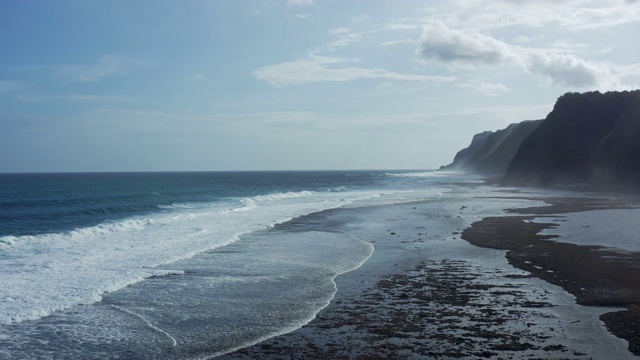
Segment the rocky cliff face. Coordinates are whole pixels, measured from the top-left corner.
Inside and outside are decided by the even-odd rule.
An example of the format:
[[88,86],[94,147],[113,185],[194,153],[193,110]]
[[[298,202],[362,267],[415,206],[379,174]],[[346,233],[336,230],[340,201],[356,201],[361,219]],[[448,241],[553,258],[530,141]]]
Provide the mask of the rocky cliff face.
[[594,150],[591,157],[592,163],[592,181],[599,182],[608,182],[615,181],[636,184],[640,184],[640,95],[620,117],[611,131],[598,145]]
[[458,152],[452,163],[446,166],[441,167],[441,170],[459,170],[477,174],[499,176],[503,176],[512,160],[519,148],[521,143],[541,123],[541,119],[536,121],[526,121],[509,125],[507,128],[493,132],[485,132],[475,135],[470,146]]
[[541,119],[536,121],[524,121],[520,123],[512,124],[505,129],[497,131],[489,136],[484,146],[475,153],[471,160],[470,171],[478,174],[503,176],[506,172],[511,162],[518,150],[523,140],[529,136],[541,123]]
[[466,171],[472,156],[484,145],[487,139],[492,133],[491,131],[487,131],[480,133],[473,136],[471,143],[468,147],[461,150],[456,154],[452,163],[448,165],[441,166],[439,170],[445,170]]
[[541,124],[523,141],[508,168],[505,178],[509,183],[540,185],[606,182],[631,182],[640,180],[640,91],[626,92],[591,92],[582,94],[568,93],[560,97],[556,103],[553,110]]

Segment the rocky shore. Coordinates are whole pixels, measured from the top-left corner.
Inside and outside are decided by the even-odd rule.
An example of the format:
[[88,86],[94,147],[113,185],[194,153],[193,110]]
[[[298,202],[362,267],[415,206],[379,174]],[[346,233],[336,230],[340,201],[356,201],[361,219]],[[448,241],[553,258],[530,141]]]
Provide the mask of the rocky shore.
[[[381,278],[375,287],[364,292],[358,301],[336,302],[336,310],[322,312],[313,322],[295,333],[279,337],[229,355],[225,359],[269,358],[284,359],[402,359],[425,358],[499,358],[503,359],[534,358],[565,358],[588,359],[588,354],[568,348],[548,333],[559,319],[546,309],[556,306],[550,302],[549,293],[542,289],[534,292],[525,289],[517,280],[528,277],[524,275],[504,275],[499,268],[492,275],[465,261],[447,259],[421,263],[410,271]],[[481,281],[488,275],[493,276],[492,281]]]
[[[582,246],[563,242],[551,235],[540,235],[539,232],[557,225],[555,216],[563,213],[608,209],[635,208],[631,203],[589,198],[548,198],[543,200],[552,206],[509,209],[508,212],[522,214],[521,216],[488,217],[473,224],[462,233],[462,238],[477,246],[508,250],[506,257],[512,265],[548,282],[560,286],[576,297],[577,303],[584,305],[626,307],[626,310],[604,314],[600,317],[611,332],[629,342],[629,350],[635,354],[640,356],[640,311],[637,305],[640,300],[640,253],[626,252],[602,246]],[[545,216],[552,222],[546,223],[530,222],[539,215]],[[594,224],[591,226],[606,226],[606,224]]]
[[[631,204],[600,199],[524,197],[516,193],[501,193],[496,197],[461,199],[373,208],[363,212],[335,212],[306,218],[290,226],[300,231],[307,229],[347,232],[376,245],[374,255],[362,268],[337,278],[338,293],[330,305],[319,313],[314,320],[294,332],[273,338],[219,357],[223,359],[431,359],[482,358],[505,359],[634,359],[622,338],[629,341],[629,350],[637,354],[638,308],[630,303],[639,296],[638,255],[631,253],[623,254],[603,247],[585,246],[556,242],[553,236],[537,234],[543,229],[552,227],[553,223],[536,223],[532,219],[547,215],[550,221],[561,221],[560,213],[609,208],[629,208]],[[542,204],[542,200],[552,206],[518,207],[522,204]],[[617,337],[608,334],[602,322]]]

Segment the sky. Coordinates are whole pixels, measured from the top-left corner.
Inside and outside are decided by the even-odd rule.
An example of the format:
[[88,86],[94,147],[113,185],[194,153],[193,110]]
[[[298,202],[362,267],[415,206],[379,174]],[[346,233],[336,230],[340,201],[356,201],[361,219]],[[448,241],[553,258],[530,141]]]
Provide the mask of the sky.
[[474,0],[454,1],[364,0],[234,0],[188,1],[148,0],[44,1],[0,0],[0,172],[155,171],[302,170],[353,169],[431,169],[450,162],[457,151],[467,146],[475,133],[503,128],[511,123],[547,117],[558,97],[567,92],[630,90],[640,87],[640,1],[574,0]]

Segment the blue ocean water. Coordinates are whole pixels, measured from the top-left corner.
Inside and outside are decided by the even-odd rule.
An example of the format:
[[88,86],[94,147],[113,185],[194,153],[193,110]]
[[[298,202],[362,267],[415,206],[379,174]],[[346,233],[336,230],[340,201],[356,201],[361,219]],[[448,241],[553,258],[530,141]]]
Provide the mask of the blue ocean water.
[[334,276],[358,267],[372,254],[373,245],[341,233],[307,232],[303,235],[269,231],[274,226],[298,217],[331,209],[408,201],[435,194],[451,179],[431,172],[348,171],[319,172],[98,173],[76,174],[0,174],[0,355],[2,359],[50,358],[55,359],[199,358],[222,353],[301,326],[330,301],[335,291]]
[[338,191],[348,187],[352,189],[371,187],[383,174],[368,172],[192,172],[162,173],[73,173],[51,174],[0,174],[0,236],[13,235],[30,235],[69,230],[139,215],[165,210],[170,206],[188,203],[221,203],[260,195],[308,191]]

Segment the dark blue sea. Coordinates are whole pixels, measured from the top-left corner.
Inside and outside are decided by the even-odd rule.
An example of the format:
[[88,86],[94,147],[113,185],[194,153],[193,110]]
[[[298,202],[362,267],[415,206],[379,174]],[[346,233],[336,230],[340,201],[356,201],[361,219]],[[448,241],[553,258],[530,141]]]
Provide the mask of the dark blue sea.
[[430,171],[338,171],[330,172],[239,172],[0,174],[0,359],[185,359],[208,358],[301,327],[331,301],[336,290],[335,276],[359,267],[374,252],[374,246],[366,241],[339,234],[309,232],[295,236],[274,230],[278,224],[319,212],[422,200],[438,195],[451,179]]

